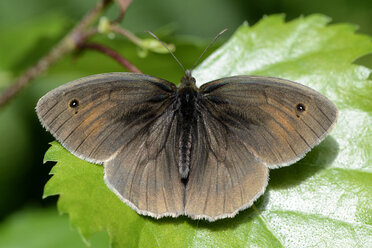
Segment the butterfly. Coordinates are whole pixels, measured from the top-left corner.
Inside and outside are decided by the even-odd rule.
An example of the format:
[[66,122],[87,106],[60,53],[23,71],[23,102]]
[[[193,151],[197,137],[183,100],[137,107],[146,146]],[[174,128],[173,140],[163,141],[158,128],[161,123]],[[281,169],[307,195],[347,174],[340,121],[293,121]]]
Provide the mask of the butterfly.
[[120,199],[138,213],[158,218],[169,216],[187,215],[193,219],[206,219],[210,221],[235,216],[238,212],[251,206],[256,199],[263,194],[268,183],[269,170],[292,164],[300,159],[326,137],[336,122],[337,116],[337,108],[329,99],[309,87],[284,79],[261,76],[235,76],[223,78],[207,83],[198,88],[190,70],[186,70],[179,86],[160,78],[143,74],[119,72],[94,75],[82,78],[63,85],[49,92],[38,101],[36,109],[42,125],[69,151],[76,156],[93,163],[104,164],[104,182]]

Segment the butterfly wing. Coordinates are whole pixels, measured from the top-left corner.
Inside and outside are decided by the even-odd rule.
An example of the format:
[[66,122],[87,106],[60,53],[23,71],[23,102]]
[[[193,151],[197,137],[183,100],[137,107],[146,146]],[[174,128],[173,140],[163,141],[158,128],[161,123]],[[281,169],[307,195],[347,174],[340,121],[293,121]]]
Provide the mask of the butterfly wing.
[[[124,201],[139,212],[155,216],[164,215],[170,215],[169,212],[180,214],[183,210],[183,197],[184,187],[179,178],[174,153],[171,146],[175,122],[173,106],[176,88],[174,84],[158,78],[141,74],[127,73],[106,73],[83,78],[64,85],[48,93],[39,100],[36,108],[39,119],[45,128],[69,151],[80,158],[96,163],[104,163],[105,177],[106,184]],[[168,202],[176,201],[178,202],[167,206],[162,205],[160,198]]]
[[173,84],[157,78],[139,74],[127,73],[107,73],[87,77],[73,81],[49,92],[39,100],[36,108],[39,119],[43,125],[64,147],[77,156],[92,162],[102,163],[110,158],[121,147],[136,136],[139,131],[162,114],[175,89]]
[[249,150],[260,160],[270,168],[275,168],[289,165],[300,159],[312,148],[325,138],[336,122],[337,116],[337,108],[330,100],[316,91],[303,85],[283,79],[257,76],[236,76],[222,79],[203,85],[201,91],[204,95],[206,100],[204,102],[211,115],[221,120],[229,129],[243,140]]
[[158,218],[165,216],[171,216],[175,217],[184,213],[184,188],[178,170],[176,158],[176,129],[177,117],[172,110],[170,113],[165,113],[155,121],[152,125],[145,129],[141,130],[138,136],[120,150],[115,158],[105,163],[105,180],[110,189],[118,195],[121,200],[125,202],[140,214],[147,215]]
[[[186,214],[199,218],[214,220],[228,216],[233,216],[239,211],[252,205],[253,201],[263,193],[267,184],[268,174],[268,168],[276,168],[289,165],[300,159],[313,147],[326,137],[336,121],[337,115],[337,109],[333,103],[317,92],[305,86],[286,80],[276,78],[253,76],[236,76],[213,81],[202,86],[200,90],[202,95],[199,105],[198,127],[196,133],[198,142],[195,146],[192,166],[186,191]],[[206,152],[200,153],[201,149]]]
[[192,164],[186,189],[185,213],[189,216],[195,219],[203,218],[212,221],[223,218],[235,216],[238,211],[246,208],[252,205],[255,200],[264,193],[268,180],[268,168],[263,165],[245,146],[242,140],[234,134],[230,132],[220,120],[201,110],[201,115],[197,117],[197,126],[195,134],[197,137],[194,151],[192,155]]

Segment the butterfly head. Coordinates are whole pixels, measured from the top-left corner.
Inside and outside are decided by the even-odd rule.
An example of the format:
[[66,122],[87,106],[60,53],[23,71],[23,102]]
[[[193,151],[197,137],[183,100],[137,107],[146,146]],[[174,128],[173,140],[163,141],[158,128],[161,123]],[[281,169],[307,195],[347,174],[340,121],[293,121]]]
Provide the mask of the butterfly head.
[[191,73],[192,71],[198,63],[208,49],[217,39],[219,37],[225,32],[228,30],[226,28],[216,35],[216,36],[212,41],[202,53],[193,65],[191,70],[185,70],[184,66],[182,64],[164,42],[163,42],[154,34],[150,31],[146,31],[162,44],[168,51],[173,57],[185,73],[185,74],[184,78],[183,76],[180,83],[179,86],[180,89],[187,88],[191,89],[198,92],[198,88],[196,86],[196,81],[194,77],[192,77]]
[[188,87],[195,88],[196,90],[196,81],[194,77],[192,77],[192,72],[191,70],[187,70],[186,69],[185,74],[181,79],[181,81],[179,87],[179,88],[183,88]]

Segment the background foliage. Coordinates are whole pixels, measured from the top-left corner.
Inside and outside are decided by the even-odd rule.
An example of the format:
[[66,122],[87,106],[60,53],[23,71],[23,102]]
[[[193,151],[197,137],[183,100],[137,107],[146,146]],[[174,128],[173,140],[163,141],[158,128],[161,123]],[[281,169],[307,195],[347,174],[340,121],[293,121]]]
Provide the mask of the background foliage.
[[[41,200],[43,186],[48,179],[49,166],[41,166],[43,155],[48,148],[48,142],[54,139],[41,128],[36,118],[34,107],[38,98],[51,89],[59,85],[85,75],[113,71],[119,71],[123,69],[109,58],[94,52],[86,52],[82,54],[67,56],[20,94],[16,99],[0,110],[0,196],[0,247],[3,241],[8,247],[18,247],[26,244],[30,247],[50,247],[67,242],[64,247],[84,247],[82,241],[77,238],[76,232],[70,229],[65,216],[61,217],[55,215],[55,199]],[[187,67],[191,65],[214,35],[223,28],[229,27],[231,32],[224,36],[226,40],[245,19],[252,24],[259,20],[263,15],[274,13],[285,13],[288,19],[316,12],[323,13],[333,18],[335,22],[348,22],[358,24],[361,32],[372,34],[370,27],[372,20],[371,14],[372,2],[367,0],[324,1],[266,0],[257,2],[253,1],[171,1],[156,1],[145,0],[133,2],[122,25],[144,37],[148,37],[142,31],[149,29],[155,31],[166,41],[175,43],[177,47],[176,54]],[[18,75],[52,47],[93,4],[89,0],[80,1],[14,0],[16,1],[0,1],[0,91]],[[113,46],[145,73],[165,78],[174,82],[178,81],[182,73],[169,55],[150,54],[144,59],[138,58],[135,46],[123,39],[109,40],[102,36],[99,41]],[[354,91],[353,98],[346,98],[340,102],[355,101],[370,119],[371,110],[363,103],[366,96],[366,88],[358,93],[358,87],[354,88],[348,87],[347,91]],[[99,235],[93,238],[92,244],[107,244],[107,234]],[[357,63],[372,67],[371,55],[357,61]],[[366,139],[362,145],[367,152],[371,150],[371,142]],[[348,152],[366,157],[357,147]],[[108,12],[108,16],[116,16],[118,10],[113,7]],[[15,238],[22,233],[23,239]],[[359,120],[355,125],[364,123]],[[352,139],[350,144],[341,144],[353,146]],[[360,124],[359,128],[368,128]],[[345,160],[345,164],[354,162]],[[371,214],[367,207],[367,216]],[[371,219],[365,221],[370,225]]]

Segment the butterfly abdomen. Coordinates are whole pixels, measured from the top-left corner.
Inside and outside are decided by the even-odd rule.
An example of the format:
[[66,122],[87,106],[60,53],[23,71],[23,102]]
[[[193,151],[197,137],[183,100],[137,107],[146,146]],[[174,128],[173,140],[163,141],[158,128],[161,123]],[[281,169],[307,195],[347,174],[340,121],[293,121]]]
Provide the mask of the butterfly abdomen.
[[190,169],[192,144],[193,144],[192,136],[193,138],[192,132],[194,131],[193,127],[195,126],[195,104],[197,97],[197,92],[191,87],[185,87],[180,89],[178,97],[179,104],[178,115],[179,124],[178,125],[178,162],[179,172],[182,179],[187,179]]
[[181,178],[185,179],[188,177],[191,159],[192,138],[192,136],[190,131],[188,132],[184,132],[180,138],[179,143],[178,158],[179,172],[181,176]]

